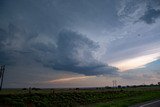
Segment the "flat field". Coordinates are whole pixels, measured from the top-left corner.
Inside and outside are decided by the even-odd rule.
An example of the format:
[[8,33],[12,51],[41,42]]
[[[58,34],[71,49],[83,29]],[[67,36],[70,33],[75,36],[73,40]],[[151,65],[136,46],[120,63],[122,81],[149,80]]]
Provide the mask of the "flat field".
[[4,89],[0,91],[0,107],[127,107],[134,104],[142,102],[156,99],[160,99],[160,86],[147,86],[143,87],[138,87],[118,88],[86,88],[66,89],[39,89],[35,88],[31,90],[27,89]]

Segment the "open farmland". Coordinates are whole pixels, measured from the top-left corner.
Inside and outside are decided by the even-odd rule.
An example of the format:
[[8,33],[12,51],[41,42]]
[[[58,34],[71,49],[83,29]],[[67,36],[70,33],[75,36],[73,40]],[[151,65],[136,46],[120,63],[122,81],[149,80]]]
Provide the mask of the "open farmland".
[[1,91],[0,94],[0,105],[8,107],[58,107],[69,107],[86,106],[93,107],[91,106],[99,107],[103,106],[108,107],[127,107],[129,106],[137,103],[146,101],[160,98],[160,87],[158,86],[149,86],[145,87],[139,87],[119,88],[94,88],[78,89],[80,88],[74,89],[34,89],[30,91],[26,89],[6,89]]

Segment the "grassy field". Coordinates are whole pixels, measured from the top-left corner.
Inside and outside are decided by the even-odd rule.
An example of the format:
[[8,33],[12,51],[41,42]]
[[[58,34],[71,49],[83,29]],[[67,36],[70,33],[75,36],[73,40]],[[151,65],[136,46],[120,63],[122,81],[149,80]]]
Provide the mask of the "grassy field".
[[160,99],[160,86],[149,86],[147,87],[139,87],[119,88],[100,88],[80,89],[34,89],[29,91],[28,89],[9,89],[1,90],[0,93],[0,105],[8,107],[127,107],[134,104],[150,100],[156,99]]

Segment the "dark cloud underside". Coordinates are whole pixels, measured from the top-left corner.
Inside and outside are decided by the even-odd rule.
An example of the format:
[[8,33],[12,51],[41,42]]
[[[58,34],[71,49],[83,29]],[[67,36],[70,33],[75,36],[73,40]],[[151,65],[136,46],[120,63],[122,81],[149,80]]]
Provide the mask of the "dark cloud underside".
[[109,74],[116,73],[117,69],[118,68],[112,67],[111,67],[100,62],[95,59],[94,58],[92,54],[98,48],[98,44],[97,44],[91,40],[90,40],[82,35],[75,32],[69,31],[64,31],[60,32],[58,40],[56,52],[57,52],[55,64],[51,65],[54,69],[61,70],[65,70],[74,72],[87,75],[94,75]]
[[[99,45],[95,42],[93,41],[81,34],[79,34],[70,30],[64,30],[60,31],[58,35],[56,41],[58,42],[49,43],[45,44],[47,43],[37,41],[35,40],[39,37],[38,35],[29,37],[29,35],[33,35],[34,34],[29,34],[18,28],[12,24],[11,24],[7,27],[9,27],[9,31],[7,33],[6,31],[1,29],[1,38],[3,38],[0,43],[4,47],[0,47],[1,48],[0,55],[0,62],[5,64],[7,60],[9,64],[10,63],[12,62],[19,63],[17,62],[22,61],[24,62],[29,59],[37,61],[38,63],[42,63],[44,66],[53,68],[54,70],[63,71],[68,71],[80,74],[89,75],[97,75],[112,74],[116,74],[117,70],[117,68],[109,66],[98,61],[93,57],[93,53],[99,48]],[[24,42],[16,42],[17,40],[22,41]]]
[[141,20],[147,23],[148,24],[156,23],[155,22],[155,20],[160,17],[160,10],[156,10],[151,8],[149,8],[141,18],[140,16],[140,20]]

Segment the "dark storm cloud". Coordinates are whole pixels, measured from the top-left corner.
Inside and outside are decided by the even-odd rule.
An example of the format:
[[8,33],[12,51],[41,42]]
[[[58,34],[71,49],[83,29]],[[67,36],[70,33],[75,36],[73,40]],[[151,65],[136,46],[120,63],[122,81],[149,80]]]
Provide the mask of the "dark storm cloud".
[[[6,36],[6,34],[7,34],[5,30],[1,29],[0,30],[0,39],[1,37],[0,41],[1,41],[5,40]],[[0,47],[2,45],[1,43]]]
[[[64,30],[59,33],[57,44],[56,44],[57,46],[55,50],[55,56],[51,57],[51,59],[44,63],[45,66],[49,66],[56,70],[69,71],[76,73],[88,75],[95,75],[112,74],[116,74],[118,69],[117,68],[106,65],[96,60],[92,55],[95,50],[99,47],[97,43],[96,43],[84,36],[75,32],[68,30]],[[42,48],[43,51],[46,48]],[[43,59],[42,62],[43,64]]]
[[82,35],[75,32],[69,31],[62,31],[59,35],[57,46],[57,57],[55,65],[52,67],[58,70],[66,70],[71,71],[82,74],[89,75],[105,74],[109,74],[115,72],[117,69],[113,67],[109,67],[108,65],[105,65],[95,59],[94,59],[93,55],[92,55],[94,51],[98,48],[98,44],[89,39]]
[[[0,64],[6,64],[7,69],[6,76],[8,79],[7,85],[10,83],[15,82],[17,87],[21,83],[28,84],[33,80],[42,81],[44,78],[49,79],[46,75],[50,75],[50,79],[57,79],[63,77],[70,77],[79,75],[104,75],[117,74],[118,69],[107,64],[115,61],[116,62],[130,58],[139,56],[147,53],[147,51],[153,51],[149,48],[159,50],[158,46],[159,46],[159,20],[154,21],[159,17],[159,0],[136,0],[138,1],[128,0],[121,1],[113,0],[0,0]],[[156,22],[156,23],[147,27],[142,21],[151,23]],[[146,8],[147,4],[151,7],[150,10]],[[134,22],[137,21],[139,22],[130,25],[130,22]],[[63,74],[67,74],[69,76],[63,76]],[[68,30],[61,30],[63,29],[70,29]]]
[[142,17],[140,17],[140,21],[141,20],[145,22],[148,24],[150,24],[155,23],[156,19],[160,17],[160,10],[159,9],[155,10],[157,9],[148,8],[148,9]]
[[0,62],[6,64],[6,60],[10,63],[24,62],[28,60],[28,59],[37,61],[38,63],[42,63],[45,67],[49,67],[55,69],[53,70],[62,71],[68,71],[80,74],[89,75],[95,75],[112,74],[116,74],[118,69],[114,67],[109,66],[98,61],[94,58],[93,54],[99,47],[98,43],[95,42],[91,40],[85,36],[76,32],[74,32],[70,30],[64,30],[60,31],[56,39],[56,42],[50,43],[46,43],[43,41],[37,41],[37,38],[40,38],[39,34],[33,33],[32,34],[24,31],[23,29],[18,28],[14,25],[13,24],[9,24],[8,28],[8,32],[2,29],[1,28],[0,36],[4,39],[1,39],[0,44],[3,44],[2,45],[0,53]]
[[9,64],[10,61],[8,61],[10,58],[8,54],[6,53],[4,48],[6,39],[7,37],[7,32],[5,30],[1,29],[0,30],[0,65],[4,63]]
[[0,50],[0,65],[5,64],[9,65],[10,63],[11,65],[11,59],[9,58],[11,58],[7,53],[2,50]]

